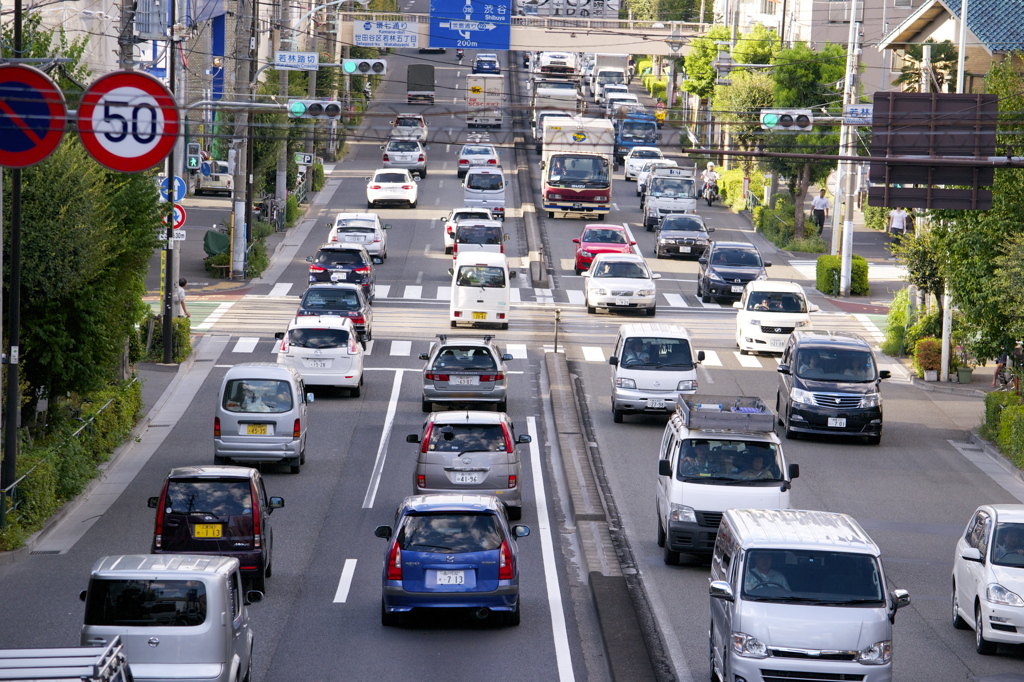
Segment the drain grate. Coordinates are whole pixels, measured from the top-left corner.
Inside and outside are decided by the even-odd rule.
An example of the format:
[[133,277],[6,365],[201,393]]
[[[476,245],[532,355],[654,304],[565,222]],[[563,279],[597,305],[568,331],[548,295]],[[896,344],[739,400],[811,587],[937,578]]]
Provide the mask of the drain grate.
[[151,424],[150,423],[149,428],[154,428],[169,427],[172,425],[168,424]]
[[37,551],[33,551],[29,554],[34,555],[57,555],[61,554],[61,550],[39,550]]
[[201,359],[197,359],[193,362],[213,362],[213,358],[199,358]]

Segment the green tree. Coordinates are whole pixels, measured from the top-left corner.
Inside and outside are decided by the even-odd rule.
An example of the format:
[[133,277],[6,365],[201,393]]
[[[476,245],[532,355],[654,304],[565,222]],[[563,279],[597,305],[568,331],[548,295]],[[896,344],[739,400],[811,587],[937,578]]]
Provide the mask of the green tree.
[[715,41],[728,41],[731,37],[731,30],[725,25],[715,25],[710,28],[704,37],[694,39],[691,43],[691,52],[685,56],[685,62],[687,78],[681,86],[684,91],[690,92],[703,99],[707,99],[711,97],[714,91],[717,75],[711,64],[716,57],[720,49],[728,51],[728,46],[721,46],[715,45]]
[[[753,148],[762,137],[756,112],[763,108],[771,107],[773,102],[773,90],[774,84],[770,75],[764,70],[746,70],[733,72],[731,85],[716,87],[713,99],[713,109],[715,116],[729,125],[728,129],[732,140],[742,149],[747,150]],[[740,162],[746,174],[750,173],[755,161],[750,157],[740,157]]]
[[934,78],[932,85],[932,91],[942,92],[945,86],[952,87],[956,81],[956,72],[958,60],[958,51],[950,39],[938,42],[930,38],[923,44],[908,44],[904,53],[905,63],[900,70],[901,74],[891,85],[900,86],[903,91],[918,92],[921,88],[921,78],[923,58],[923,45],[928,44],[932,45],[931,57],[932,71]]
[[736,46],[732,49],[731,53],[736,62],[742,64],[771,64],[781,49],[781,43],[775,29],[770,29],[760,24],[755,24],[749,33],[742,35],[737,41]]
[[[658,0],[656,14],[658,20],[663,21],[696,22],[702,21],[699,17],[702,0]],[[713,16],[713,2],[704,2],[705,13],[704,22],[710,22]]]

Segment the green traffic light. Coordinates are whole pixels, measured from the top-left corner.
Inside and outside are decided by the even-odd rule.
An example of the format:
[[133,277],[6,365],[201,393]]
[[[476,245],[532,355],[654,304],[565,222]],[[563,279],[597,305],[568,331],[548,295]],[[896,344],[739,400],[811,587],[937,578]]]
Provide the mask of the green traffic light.
[[356,72],[357,66],[356,61],[352,60],[345,60],[343,63],[343,69],[346,74],[352,74]]
[[190,169],[194,169],[199,167],[199,157],[195,156],[191,156],[188,160],[188,164]]
[[764,125],[770,128],[773,128],[777,126],[780,118],[778,114],[770,113],[772,114],[765,114],[763,117],[763,121]]
[[289,111],[290,115],[295,117],[299,117],[303,116],[306,112],[307,108],[305,102],[297,100],[290,102],[289,107]]

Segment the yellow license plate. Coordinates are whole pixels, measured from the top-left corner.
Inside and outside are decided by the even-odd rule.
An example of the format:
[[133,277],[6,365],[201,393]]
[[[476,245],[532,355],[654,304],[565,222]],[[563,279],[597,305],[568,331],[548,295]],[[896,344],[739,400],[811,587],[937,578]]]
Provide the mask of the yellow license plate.
[[473,315],[473,319],[478,320],[486,320],[487,316],[487,312],[474,312]]
[[247,424],[247,435],[267,435],[268,429],[266,424]]
[[196,524],[194,527],[194,537],[199,538],[218,538],[222,537],[222,528],[221,524]]

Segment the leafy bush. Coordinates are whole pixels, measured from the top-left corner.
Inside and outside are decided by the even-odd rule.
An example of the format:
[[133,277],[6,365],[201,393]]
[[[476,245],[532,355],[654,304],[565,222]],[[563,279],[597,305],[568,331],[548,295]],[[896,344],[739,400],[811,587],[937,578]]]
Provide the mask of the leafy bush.
[[294,225],[301,215],[301,213],[297,198],[293,195],[289,195],[286,204],[286,227],[290,228],[294,226]]
[[321,190],[325,183],[325,175],[322,163],[314,163],[312,167],[312,191],[316,192]]
[[1018,404],[1009,405],[1005,407],[999,420],[999,427],[996,441],[1001,451],[1014,462],[1017,467],[1024,465],[1024,405]]
[[905,339],[906,347],[914,347],[919,339],[927,337],[933,337],[940,338],[942,333],[942,326],[941,317],[938,311],[935,311],[922,316],[908,328]]
[[919,377],[923,377],[923,371],[938,371],[941,367],[941,340],[933,337],[926,337],[917,340],[914,349],[914,365]]
[[652,81],[649,86],[649,92],[654,99],[663,101],[667,101],[667,80],[661,79],[656,81]]
[[902,357],[906,348],[905,339],[907,330],[908,320],[909,289],[903,288],[896,293],[890,306],[887,316],[886,337],[880,347],[885,354],[896,357]]
[[996,440],[1000,431],[1000,422],[1005,408],[1009,406],[1016,406],[1021,405],[1021,397],[1011,391],[992,391],[985,396],[985,421],[982,435],[991,440]]
[[260,277],[269,265],[269,258],[267,252],[265,241],[262,239],[258,239],[251,244],[246,261],[246,277],[250,279]]
[[883,232],[886,229],[888,220],[888,209],[881,207],[876,207],[865,205],[863,210],[865,223],[866,227]]
[[[720,185],[720,191],[724,204],[728,205],[734,211],[739,211],[746,208],[746,198],[743,193],[743,181],[745,174],[742,168],[735,168],[721,174]],[[749,190],[763,201],[764,183],[763,173],[756,169],[750,172]]]
[[[841,256],[823,255],[817,259],[816,272],[816,288],[823,293],[831,295],[835,292],[834,286],[841,270]],[[852,256],[851,273],[851,295],[868,295],[870,291],[868,280],[868,262],[862,257],[855,254]]]
[[228,274],[227,270],[223,268],[216,268],[212,266],[225,265],[229,265],[231,261],[231,254],[228,252],[208,257],[204,259],[204,267],[209,274],[214,277],[226,278]]
[[[147,337],[149,332],[149,320],[153,320],[153,330],[148,353],[144,359],[153,362],[163,362],[163,331],[162,316],[150,313],[139,328],[140,342],[144,352]],[[191,324],[190,319],[182,316],[174,319],[172,327],[172,362],[179,363],[185,360],[191,354]]]

